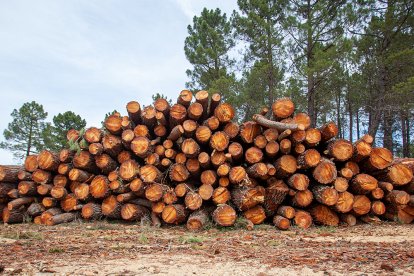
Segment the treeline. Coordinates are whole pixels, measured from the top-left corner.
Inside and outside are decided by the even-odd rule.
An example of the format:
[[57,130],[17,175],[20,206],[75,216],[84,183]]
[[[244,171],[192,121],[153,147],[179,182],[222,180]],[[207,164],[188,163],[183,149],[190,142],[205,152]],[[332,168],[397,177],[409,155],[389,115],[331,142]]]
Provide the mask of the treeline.
[[309,0],[305,1],[263,0],[238,0],[238,9],[229,16],[217,9],[213,10],[204,9],[199,16],[194,16],[192,24],[188,26],[188,36],[185,40],[185,54],[192,66],[186,73],[190,79],[186,86],[194,90],[208,89],[211,93],[220,91],[229,102],[236,106],[239,120],[247,120],[263,106],[269,106],[277,97],[290,96],[298,105],[298,109],[309,114],[313,125],[319,125],[332,120],[339,125],[339,136],[355,141],[367,132],[374,137],[377,146],[383,146],[402,156],[414,155],[413,139],[414,123],[414,24],[414,1],[367,1]]
[[25,103],[18,109],[14,109],[11,114],[12,120],[8,125],[7,129],[5,129],[3,133],[5,141],[0,144],[0,148],[10,150],[17,159],[22,160],[26,156],[37,153],[45,149],[51,150],[57,152],[62,149],[70,146],[68,143],[66,136],[67,131],[71,129],[83,129],[86,125],[86,121],[72,111],[67,111],[54,116],[51,123],[46,121],[48,114],[44,109],[42,105],[34,101]]

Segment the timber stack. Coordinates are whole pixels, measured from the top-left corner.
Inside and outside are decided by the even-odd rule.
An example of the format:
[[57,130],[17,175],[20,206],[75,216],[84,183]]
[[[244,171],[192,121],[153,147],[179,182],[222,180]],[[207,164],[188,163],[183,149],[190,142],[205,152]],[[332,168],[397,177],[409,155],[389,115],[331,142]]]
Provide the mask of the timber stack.
[[373,147],[373,137],[365,135],[355,142],[337,138],[338,128],[332,121],[318,128],[311,127],[309,115],[295,112],[295,105],[289,98],[276,100],[270,108],[264,108],[249,121],[239,124],[235,120],[235,109],[229,104],[221,101],[220,93],[209,96],[208,91],[200,91],[194,94],[184,89],[179,95],[176,103],[172,105],[165,99],[159,98],[152,105],[143,107],[134,100],[126,105],[126,116],[116,112],[105,119],[104,128],[91,127],[83,131],[71,130],[66,135],[72,147],[56,153],[45,150],[36,155],[29,155],[22,166],[0,166],[0,212],[4,223],[19,223],[30,220],[37,224],[54,225],[80,219],[88,220],[111,219],[142,223],[146,221],[156,226],[167,224],[185,224],[189,230],[199,230],[211,223],[221,226],[233,226],[238,218],[244,218],[249,230],[253,225],[270,222],[283,231],[294,225],[303,228],[318,225],[338,226],[339,224],[354,225],[359,221],[366,223],[377,223],[383,220],[395,220],[410,224],[414,219],[414,159],[395,159],[389,149]]

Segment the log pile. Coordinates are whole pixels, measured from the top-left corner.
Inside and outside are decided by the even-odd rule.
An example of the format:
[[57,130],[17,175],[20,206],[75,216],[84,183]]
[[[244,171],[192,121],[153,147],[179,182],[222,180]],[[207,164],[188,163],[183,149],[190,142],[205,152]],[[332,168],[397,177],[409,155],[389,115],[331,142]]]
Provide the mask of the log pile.
[[373,138],[367,134],[354,143],[343,139],[337,139],[338,129],[334,123],[328,123],[318,128],[311,128],[309,116],[304,113],[294,113],[295,105],[289,98],[276,100],[270,108],[264,108],[249,121],[239,124],[235,122],[235,109],[229,104],[222,102],[219,94],[210,95],[204,90],[194,94],[184,89],[179,95],[176,104],[171,105],[164,98],[157,99],[152,105],[143,107],[134,100],[126,105],[126,117],[117,112],[106,118],[103,128],[90,127],[84,131],[70,130],[66,137],[77,149],[64,149],[57,153],[46,150],[26,158],[23,166],[0,166],[0,209],[4,223],[19,223],[30,220],[37,224],[54,225],[80,219],[90,220],[109,219],[151,223],[156,226],[164,224],[185,224],[189,230],[199,230],[212,222],[220,226],[233,226],[239,216],[246,219],[248,228],[268,221],[283,231],[294,225],[305,229],[314,224],[336,226],[342,223],[352,226],[359,222],[376,223],[386,219],[410,224],[414,219],[414,161],[409,159],[396,159],[386,148],[373,148]]

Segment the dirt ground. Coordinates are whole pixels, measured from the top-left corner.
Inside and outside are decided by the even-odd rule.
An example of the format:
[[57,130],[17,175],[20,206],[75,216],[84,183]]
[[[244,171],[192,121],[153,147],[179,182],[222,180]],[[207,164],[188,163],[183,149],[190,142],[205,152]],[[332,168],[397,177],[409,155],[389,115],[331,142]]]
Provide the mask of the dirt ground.
[[305,231],[294,227],[289,231],[280,231],[269,225],[258,226],[252,231],[231,228],[211,229],[197,233],[190,233],[183,227],[152,228],[154,227],[108,222],[75,222],[51,227],[30,224],[8,225],[0,225],[0,270],[5,274],[54,275],[211,275],[219,276],[224,275],[353,275],[414,275],[414,226],[389,223],[378,225],[360,225],[349,228],[315,227]]

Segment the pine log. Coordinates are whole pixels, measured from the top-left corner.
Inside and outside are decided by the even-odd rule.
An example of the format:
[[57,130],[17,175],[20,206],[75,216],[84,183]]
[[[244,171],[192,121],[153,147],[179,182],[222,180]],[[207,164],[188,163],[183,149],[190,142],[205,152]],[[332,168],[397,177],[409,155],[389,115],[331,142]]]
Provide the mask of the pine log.
[[19,208],[11,210],[7,208],[4,208],[2,212],[2,219],[4,223],[12,224],[13,223],[21,223],[24,221],[25,217],[25,209],[22,205],[21,208]]
[[89,185],[85,183],[81,183],[81,184],[77,186],[74,192],[75,195],[77,199],[84,201],[90,200],[91,199],[91,195],[89,191],[90,186]]
[[64,175],[63,175],[58,174],[53,177],[53,185],[55,186],[59,186],[66,187],[69,182],[68,178]]
[[297,163],[296,158],[291,155],[284,155],[282,156],[276,160],[275,164],[276,172],[276,177],[283,178],[288,177],[296,172],[297,168]]
[[184,132],[184,136],[188,138],[193,138],[195,134],[198,127],[198,123],[193,120],[185,120],[182,125]]
[[339,218],[337,214],[328,207],[324,205],[319,204],[310,209],[310,212],[312,216],[314,222],[317,224],[329,226],[338,226],[339,222]]
[[35,198],[31,197],[19,197],[21,198],[17,198],[9,202],[8,201],[7,208],[8,210],[13,211],[11,210],[16,210],[20,208],[22,206],[30,204],[35,201]]
[[296,173],[289,177],[288,181],[287,179],[287,184],[291,187],[297,190],[302,191],[308,189],[309,183],[309,178],[305,175],[300,173]]
[[272,110],[274,117],[278,119],[282,119],[290,117],[293,113],[295,108],[295,106],[292,100],[288,98],[283,98],[276,100],[272,105]]
[[358,174],[352,179],[350,187],[353,192],[359,194],[367,194],[374,190],[378,187],[378,182],[375,178],[370,175],[366,174]]
[[321,134],[319,130],[318,129],[310,128],[306,130],[306,136],[304,142],[307,146],[312,147],[316,147],[314,146],[318,145],[321,140]]
[[228,149],[228,153],[229,152],[233,161],[237,161],[241,159],[242,159],[243,155],[243,148],[241,144],[236,142],[233,142],[229,145]]
[[107,130],[112,134],[117,135],[121,134],[122,130],[122,119],[118,114],[114,114],[107,117],[104,123],[106,130]]
[[372,150],[372,148],[370,144],[362,140],[357,140],[353,145],[354,150],[353,157],[352,159],[356,162],[359,162],[366,158],[371,154]]
[[181,182],[182,182],[186,181],[189,177],[190,175],[185,165],[175,163],[170,167],[169,176],[172,181]]
[[162,179],[162,175],[161,173],[155,166],[151,165],[145,165],[140,168],[140,172],[139,173],[141,180],[147,183],[158,182],[160,182]]
[[170,204],[174,204],[178,201],[178,197],[177,197],[173,188],[169,187],[163,195],[162,200],[165,204],[169,205]]
[[338,171],[338,175],[341,177],[345,178],[346,180],[350,180],[354,175],[353,171],[349,168],[344,167],[339,170]]
[[45,221],[45,224],[49,226],[56,225],[64,223],[70,222],[76,219],[76,217],[77,217],[75,213],[62,213],[49,218]]
[[76,168],[84,170],[92,173],[98,171],[98,169],[95,163],[95,159],[94,156],[89,153],[89,151],[81,151],[80,153],[75,155],[73,159],[73,166]]
[[156,111],[161,112],[164,116],[168,117],[170,109],[170,105],[168,101],[166,99],[162,98],[159,98],[154,101],[154,107]]
[[314,168],[312,173],[313,177],[318,183],[323,184],[328,184],[334,182],[337,176],[337,171],[336,167],[334,163],[327,159],[322,159],[320,163]]
[[214,116],[217,117],[221,124],[222,123],[227,123],[234,119],[235,114],[235,110],[234,110],[233,106],[227,103],[222,103],[217,106],[214,111]]
[[171,107],[169,117],[170,126],[173,127],[181,124],[186,120],[187,116],[187,111],[186,107],[180,104],[176,104]]
[[62,213],[62,210],[59,208],[50,208],[41,214],[40,218],[41,222],[41,224],[46,224],[46,221],[50,218],[54,216]]
[[381,201],[375,200],[377,201],[373,201],[371,205],[371,212],[375,215],[381,216],[381,215],[385,214],[386,210],[386,208],[385,204]]
[[53,186],[50,192],[51,196],[56,199],[59,200],[64,198],[68,193],[66,188],[65,187],[57,186]]
[[236,212],[231,206],[226,204],[224,204],[217,206],[217,208],[213,211],[212,216],[212,217],[215,223],[221,226],[233,226],[237,218],[237,216]]
[[404,208],[404,206],[393,206],[387,205],[386,208],[386,212],[384,215],[388,220],[395,221],[405,224],[409,224],[414,221],[414,215],[412,215],[406,212]]
[[102,218],[102,211],[101,206],[102,205],[91,202],[86,204],[82,207],[82,209],[81,214],[84,219],[89,220],[98,220]]
[[298,124],[302,124],[305,128],[305,129],[309,128],[311,124],[311,120],[309,115],[305,113],[296,113],[293,118],[293,121]]
[[297,191],[292,198],[292,203],[294,206],[304,208],[308,206],[312,203],[314,197],[312,192],[309,190],[304,190],[302,191]]
[[351,211],[353,207],[354,201],[354,195],[346,191],[338,193],[338,199],[334,206],[333,206],[336,211],[340,213],[346,213]]
[[184,197],[188,192],[193,190],[195,188],[192,185],[184,182],[185,183],[180,183],[175,186],[174,191],[177,197]]
[[51,173],[48,171],[43,170],[41,169],[37,169],[32,173],[32,177],[33,181],[40,184],[44,184],[52,182],[53,177]]
[[102,214],[109,218],[114,219],[120,219],[121,217],[121,204],[116,200],[116,196],[112,195],[111,195],[106,198],[103,201],[101,206]]
[[288,230],[290,227],[290,220],[282,216],[278,215],[277,215],[273,217],[273,223],[278,229],[283,230]]
[[57,204],[57,199],[56,199],[52,197],[44,197],[42,200],[42,205],[46,207],[44,208],[51,208],[56,206]]
[[126,181],[130,181],[134,179],[139,173],[139,166],[137,162],[133,160],[127,160],[120,165],[118,174],[122,179]]
[[221,95],[218,93],[214,93],[211,97],[209,108],[209,113],[208,111],[209,116],[212,116],[214,113],[218,105],[220,104],[221,100]]
[[136,221],[149,220],[150,216],[150,212],[147,208],[140,205],[129,203],[127,203],[122,206],[121,211],[121,215],[124,220],[129,221]]
[[92,180],[94,176],[94,175],[83,170],[74,168],[69,171],[69,179],[73,181],[84,182],[88,182]]
[[365,171],[370,172],[376,171],[378,170],[382,170],[388,167],[392,164],[393,160],[393,156],[392,152],[385,148],[373,148],[371,153],[369,157],[361,162],[362,165]]
[[156,125],[157,121],[156,116],[157,111],[156,110],[153,106],[149,105],[150,106],[145,106],[141,114],[142,124],[146,125],[148,128],[152,128]]
[[103,134],[102,130],[95,127],[91,127],[87,129],[86,130],[84,134],[83,137],[88,143],[99,143],[101,140],[103,136]]
[[409,167],[402,163],[397,163],[379,172],[375,173],[375,175],[379,179],[383,181],[389,182],[393,184],[393,186],[401,186],[405,185],[409,183],[413,180],[413,172]]
[[294,221],[295,225],[303,229],[308,229],[312,224],[312,216],[307,212],[302,210],[296,209]]
[[2,198],[7,197],[7,193],[8,194],[10,190],[14,189],[18,188],[17,187],[16,183],[0,183],[0,198]]
[[202,199],[207,201],[208,200],[212,198],[214,190],[213,186],[208,184],[204,184],[200,186],[198,190],[198,194],[200,195]]
[[69,194],[62,199],[61,198],[60,204],[61,208],[66,212],[74,211],[76,210],[80,210],[83,206],[78,200],[74,194]]
[[[59,157],[58,155],[47,150],[44,150],[40,152],[38,156],[38,164],[39,168],[44,170],[51,171],[56,171],[60,162]],[[1,177],[0,175],[0,179],[1,181]]]
[[319,129],[321,133],[321,139],[324,143],[325,142],[337,136],[339,132],[337,125],[333,122],[330,122],[324,125]]
[[42,204],[35,202],[34,202],[30,204],[30,205],[27,209],[27,214],[32,217],[39,216],[46,210],[44,206]]
[[191,210],[196,210],[201,208],[203,201],[202,197],[198,193],[190,191],[191,192],[186,193],[184,201],[185,203],[186,208],[190,209]]
[[389,202],[393,205],[405,205],[409,203],[410,201],[410,196],[407,192],[398,190],[393,190],[389,192],[388,192],[385,198],[387,202]]
[[93,178],[93,179],[90,185],[89,190],[90,194],[96,199],[99,199],[104,198],[108,196],[110,192],[109,185],[110,181],[109,180],[106,176],[102,175],[98,175]]
[[256,163],[249,167],[248,167],[246,171],[249,176],[255,178],[261,178],[267,175],[268,171],[268,168],[266,164],[261,162],[257,163]]
[[277,214],[284,217],[285,218],[289,219],[293,219],[295,216],[295,209],[293,207],[284,205],[286,206],[279,206],[277,210]]
[[18,189],[12,189],[7,192],[7,196],[12,199],[16,199],[19,198],[20,195],[19,194]]
[[162,218],[166,223],[173,224],[179,224],[185,221],[187,217],[188,213],[184,205],[176,204],[172,205],[170,205],[166,206],[162,212]]
[[371,209],[371,202],[368,197],[367,197],[364,195],[355,195],[354,197],[354,201],[352,211],[354,215],[359,216],[364,215],[369,213]]
[[349,161],[344,164],[344,168],[347,168],[351,170],[354,176],[360,173],[360,169],[358,164],[354,162],[350,161]]
[[[37,168],[38,170],[38,164],[37,157],[39,156],[35,155],[28,155],[25,160],[24,162],[24,166],[25,170],[29,172],[34,172]],[[4,181],[3,179],[2,181]]]
[[316,185],[312,187],[312,191],[316,201],[320,203],[328,206],[332,206],[336,204],[338,200],[338,192],[333,188],[328,186],[322,185]]
[[19,171],[17,175],[18,180],[23,181],[31,181],[32,179],[32,174],[30,172],[23,170],[19,170]]
[[155,202],[161,200],[163,196],[170,188],[169,186],[162,184],[156,183],[152,183],[146,188],[145,193],[145,198],[146,198],[152,202]]
[[205,208],[198,210],[191,213],[187,221],[186,226],[188,230],[193,231],[199,231],[201,230],[209,224],[210,220],[211,213],[213,209],[211,208]]
[[357,220],[355,216],[349,213],[345,213],[347,214],[341,214],[340,217],[341,221],[345,223],[349,226],[355,226],[357,222]]
[[114,135],[108,134],[106,134],[102,139],[102,144],[104,148],[104,151],[108,154],[113,158],[116,158],[118,154],[122,151],[122,141],[120,137]]
[[279,133],[277,129],[273,128],[270,128],[266,129],[263,133],[263,134],[268,142],[275,141],[278,139]]
[[[233,203],[240,211],[244,211],[253,207],[257,205],[265,202],[265,191],[256,187],[252,188],[248,187],[235,187],[231,192],[231,199]],[[273,196],[275,195],[271,195],[269,196]]]
[[257,225],[263,223],[266,218],[266,216],[265,211],[263,207],[259,205],[256,206],[247,210],[243,212],[244,217],[255,225]]
[[31,181],[21,181],[20,183],[19,181],[18,187],[19,195],[24,196],[36,196],[37,194],[37,186],[35,182]]
[[186,138],[181,145],[181,150],[185,155],[188,158],[195,158],[199,155],[200,151],[200,147],[197,142],[194,139],[190,138]]
[[328,150],[328,155],[332,157],[336,161],[345,161],[349,159],[353,156],[354,151],[353,146],[351,142],[344,139],[335,139],[337,140],[330,141],[327,146]]
[[277,209],[282,202],[283,202],[285,198],[288,193],[289,189],[285,183],[281,180],[279,180],[275,178],[272,178],[268,180],[268,186],[265,190],[265,194],[263,206],[265,210],[267,216],[273,216],[277,210]]
[[335,189],[339,192],[344,192],[348,190],[349,185],[349,181],[345,178],[341,177],[337,177],[334,182],[333,185]]
[[384,190],[378,187],[378,188],[375,189],[371,191],[370,196],[371,194],[371,198],[379,200],[383,198],[385,194]]
[[212,200],[216,205],[223,204],[227,203],[231,198],[231,194],[229,190],[225,187],[223,187],[219,186],[219,187],[214,189],[212,196]]
[[[68,175],[71,169],[73,169],[73,165],[70,163],[61,163],[58,168],[58,173],[64,175]],[[32,177],[33,179],[33,175],[32,173]]]

